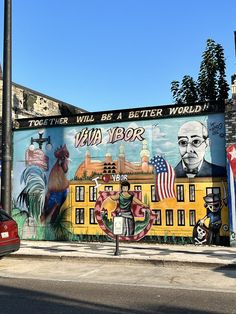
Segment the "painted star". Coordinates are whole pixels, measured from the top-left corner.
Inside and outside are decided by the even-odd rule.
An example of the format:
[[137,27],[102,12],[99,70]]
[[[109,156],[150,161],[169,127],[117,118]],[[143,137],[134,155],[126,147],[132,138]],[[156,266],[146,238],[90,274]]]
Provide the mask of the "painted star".
[[230,152],[229,153],[231,156],[231,160],[236,159],[236,150],[234,147],[233,150]]

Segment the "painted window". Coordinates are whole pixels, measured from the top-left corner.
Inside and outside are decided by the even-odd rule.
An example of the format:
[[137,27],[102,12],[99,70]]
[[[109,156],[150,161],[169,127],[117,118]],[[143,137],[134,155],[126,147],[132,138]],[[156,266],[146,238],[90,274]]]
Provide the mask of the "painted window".
[[189,187],[189,200],[190,202],[194,202],[195,200],[195,185],[194,184],[190,184]]
[[75,215],[76,215],[75,219],[75,223],[78,224],[84,224],[84,208],[76,208],[76,210]]
[[206,195],[214,193],[212,194],[220,194],[220,187],[210,187],[206,188]]
[[191,226],[195,226],[196,222],[196,211],[194,210],[190,210],[189,213],[189,225]]
[[171,209],[167,209],[166,212],[166,225],[169,226],[173,226],[173,210]]
[[95,209],[93,208],[91,208],[89,209],[90,213],[90,224],[97,224],[95,216]]
[[104,189],[104,191],[113,191],[113,187],[111,186],[105,186]]
[[97,188],[96,190],[95,186],[89,186],[89,200],[92,201],[96,201],[97,199]]
[[77,202],[80,201],[84,201],[85,195],[85,187],[83,186],[76,186],[75,189],[75,199]]
[[140,185],[134,185],[134,191],[141,191],[142,190],[142,186]]
[[178,224],[180,226],[184,226],[185,224],[185,211],[181,209],[180,208],[177,212]]
[[177,201],[180,202],[184,202],[184,186],[182,185],[178,185],[176,186],[177,192]]
[[155,185],[151,185],[151,200],[154,202],[158,201],[157,198],[156,194],[156,190]]
[[153,226],[154,225],[161,225],[162,224],[161,219],[161,210],[159,209],[155,209],[151,211],[156,215],[156,216],[154,220]]

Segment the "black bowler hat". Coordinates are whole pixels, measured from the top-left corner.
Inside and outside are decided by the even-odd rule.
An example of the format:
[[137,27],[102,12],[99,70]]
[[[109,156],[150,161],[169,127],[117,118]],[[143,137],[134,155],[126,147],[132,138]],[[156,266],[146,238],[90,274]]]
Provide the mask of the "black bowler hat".
[[217,203],[221,201],[220,194],[215,194],[211,193],[207,195],[203,198],[205,202],[206,203]]

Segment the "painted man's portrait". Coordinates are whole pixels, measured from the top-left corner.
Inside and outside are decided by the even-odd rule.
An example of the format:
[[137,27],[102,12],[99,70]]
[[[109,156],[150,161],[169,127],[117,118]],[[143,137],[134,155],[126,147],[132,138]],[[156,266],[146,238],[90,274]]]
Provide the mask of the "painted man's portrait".
[[202,123],[198,121],[190,121],[185,123],[179,128],[178,135],[178,144],[181,160],[175,168],[176,177],[187,177],[191,178],[198,177],[218,177],[225,176],[226,172],[225,168],[215,164],[209,162],[205,160],[205,155],[206,151],[210,144],[207,127]]

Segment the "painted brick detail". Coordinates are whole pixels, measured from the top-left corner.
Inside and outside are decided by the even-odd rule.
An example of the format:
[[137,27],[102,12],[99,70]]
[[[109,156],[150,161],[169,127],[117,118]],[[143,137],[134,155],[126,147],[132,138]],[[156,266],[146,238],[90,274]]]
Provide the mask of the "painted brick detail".
[[228,146],[236,143],[236,100],[233,100],[235,101],[230,102],[226,105],[225,120],[226,138],[226,147],[228,147]]

